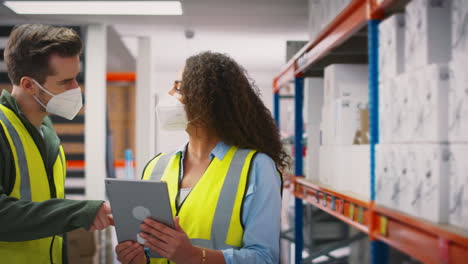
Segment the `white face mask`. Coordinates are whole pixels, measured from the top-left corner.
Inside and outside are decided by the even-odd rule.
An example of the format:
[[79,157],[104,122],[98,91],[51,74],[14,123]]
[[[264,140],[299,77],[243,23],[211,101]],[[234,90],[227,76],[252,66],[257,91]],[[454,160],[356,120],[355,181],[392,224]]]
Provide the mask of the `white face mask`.
[[36,81],[33,78],[33,80],[37,86],[48,94],[52,96],[52,97],[47,104],[47,106],[45,105],[35,96],[34,97],[39,104],[45,108],[48,113],[54,114],[60,116],[69,120],[72,120],[78,113],[82,107],[83,102],[82,101],[82,95],[80,87],[68,90],[64,92],[57,95],[52,94],[43,87]]
[[177,130],[187,130],[188,121],[184,106],[179,100],[172,96],[167,96],[158,103],[156,107],[158,119],[160,125],[163,130],[168,130],[172,131]]

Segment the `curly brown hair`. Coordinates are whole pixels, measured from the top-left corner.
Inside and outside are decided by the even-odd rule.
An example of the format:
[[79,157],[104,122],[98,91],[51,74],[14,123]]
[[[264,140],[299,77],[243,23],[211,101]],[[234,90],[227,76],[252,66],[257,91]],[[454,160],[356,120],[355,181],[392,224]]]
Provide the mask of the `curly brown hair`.
[[209,129],[226,144],[248,149],[253,149],[266,154],[274,160],[278,169],[282,170],[290,165],[288,154],[284,151],[277,126],[270,112],[259,97],[259,89],[249,78],[245,69],[228,56],[224,54],[207,51],[193,56],[187,59],[182,78],[182,83],[180,91],[184,98],[185,108],[189,120],[203,123]]

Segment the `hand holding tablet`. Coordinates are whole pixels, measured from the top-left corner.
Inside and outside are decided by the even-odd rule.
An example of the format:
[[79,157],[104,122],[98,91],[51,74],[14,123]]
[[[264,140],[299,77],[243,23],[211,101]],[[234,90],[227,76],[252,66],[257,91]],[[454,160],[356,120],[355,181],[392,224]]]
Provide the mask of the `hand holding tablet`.
[[[166,182],[132,180],[112,179],[106,179],[106,189],[110,202],[114,218],[118,242],[120,243],[129,240],[144,244],[146,240],[138,234],[142,231],[140,226],[146,218],[150,218],[171,228],[174,228],[173,216],[169,200],[169,196]],[[156,252],[150,250],[150,256],[155,258],[160,257]]]

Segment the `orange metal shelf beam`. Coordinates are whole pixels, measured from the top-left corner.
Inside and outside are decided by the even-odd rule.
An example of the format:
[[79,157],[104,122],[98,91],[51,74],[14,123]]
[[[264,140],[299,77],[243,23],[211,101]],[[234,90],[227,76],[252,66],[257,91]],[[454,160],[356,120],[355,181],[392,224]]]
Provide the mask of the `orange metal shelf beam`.
[[302,199],[333,216],[365,233],[369,233],[369,228],[371,217],[370,204],[367,202],[335,192],[306,181],[299,177],[295,177],[292,179],[294,186],[294,195],[298,198]]
[[136,80],[136,73],[134,72],[108,72],[106,75],[106,80],[109,82],[117,82],[121,81],[128,82],[135,82]]
[[397,4],[397,3],[402,0],[370,0],[374,2],[372,2],[372,16],[378,18],[378,17],[382,18],[384,13],[385,13],[385,10],[389,10],[389,9]]
[[307,62],[296,70],[295,74],[302,74],[308,67],[327,55],[328,53],[348,39],[355,33],[365,26],[369,16],[369,0],[355,0],[348,5],[318,37],[316,41],[309,47],[310,52],[307,52]]
[[[84,169],[85,167],[85,161],[79,161],[73,160],[75,161],[67,161],[67,168],[72,169]],[[125,166],[125,161],[123,160],[115,160],[114,163],[114,167],[117,168],[124,168]],[[137,166],[136,165],[135,160],[133,163],[133,167]]]
[[273,91],[274,93],[278,93],[281,88],[286,86],[288,82],[293,81],[296,76],[295,77],[296,65],[296,61],[294,60],[295,61],[290,61],[287,66],[282,72],[279,76],[274,79],[274,87]]
[[434,224],[399,212],[375,205],[371,202],[364,201],[348,195],[331,190],[303,179],[303,177],[290,177],[292,183],[294,187],[293,192],[295,196],[311,204],[333,216],[369,235],[372,239],[376,239],[382,241],[395,248],[427,264],[447,263],[454,264],[464,264],[468,263],[468,232],[454,227]]
[[[373,231],[376,238],[426,263],[448,263],[455,264],[468,263],[468,233],[453,227],[438,225],[392,210],[377,206],[373,210],[376,215],[375,222],[376,230]],[[380,217],[385,217],[387,228],[386,234],[382,234],[380,229],[382,218]]]
[[[324,56],[333,48],[340,44],[365,25],[368,17],[368,12],[370,0],[354,0],[323,30],[316,39],[308,43],[291,59],[288,62],[274,79],[274,84],[273,91],[276,93],[289,82],[293,80],[295,76],[300,76],[304,68],[315,62],[320,58]],[[308,52],[311,54],[306,65],[301,67],[300,69],[297,69],[297,62],[302,56]]]

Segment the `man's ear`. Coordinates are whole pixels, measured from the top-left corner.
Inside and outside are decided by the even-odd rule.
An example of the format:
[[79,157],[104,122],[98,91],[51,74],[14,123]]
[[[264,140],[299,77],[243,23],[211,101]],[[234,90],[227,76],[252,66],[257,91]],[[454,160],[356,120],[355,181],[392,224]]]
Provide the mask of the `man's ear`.
[[22,77],[20,80],[19,86],[28,94],[30,95],[34,95],[35,93],[35,84],[32,80],[32,78],[28,77]]

